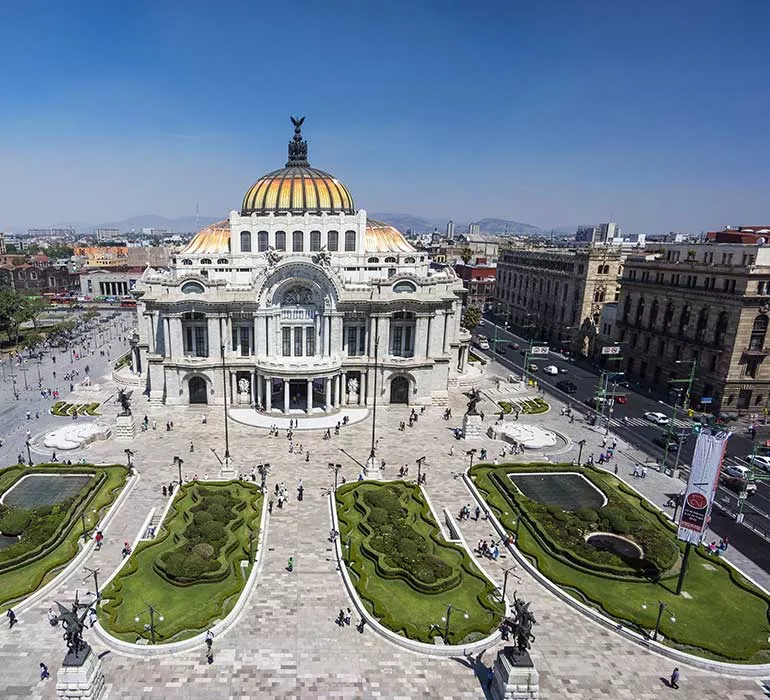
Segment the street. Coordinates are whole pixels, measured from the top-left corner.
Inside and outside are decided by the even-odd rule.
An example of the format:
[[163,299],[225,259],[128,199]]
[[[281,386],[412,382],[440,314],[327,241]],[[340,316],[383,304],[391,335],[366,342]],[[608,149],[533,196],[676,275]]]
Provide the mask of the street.
[[[610,427],[613,433],[651,456],[671,469],[676,461],[676,449],[666,453],[654,440],[665,439],[669,429],[667,425],[657,425],[644,418],[645,411],[662,413],[669,417],[674,416],[671,432],[689,432],[694,424],[683,411],[618,383],[616,393],[627,397],[626,403],[615,402],[611,412]],[[739,509],[738,494],[723,485],[719,487],[716,502],[724,514],[718,518],[726,521],[721,528],[730,534],[730,539],[754,554],[753,560],[765,570],[770,572],[770,549],[767,542],[770,538],[770,483],[763,478],[768,475],[760,468],[756,468],[757,492],[744,502],[742,509],[744,520],[742,525],[736,523],[733,518]],[[586,404],[597,393],[600,381],[599,374],[555,352],[551,352],[546,356],[529,356],[527,363],[538,365],[538,371],[530,374],[546,392],[565,404],[587,415],[597,415],[601,413]],[[494,315],[485,313],[483,323],[476,330],[489,338],[490,350],[485,353],[495,361],[521,375],[530,341],[495,323]],[[731,427],[735,431],[729,440],[725,464],[748,465],[753,443],[743,423],[736,423]],[[685,480],[697,437],[691,434],[681,446],[678,465],[681,470],[681,477]],[[556,383],[567,380],[575,384],[576,392],[568,394],[558,389]],[[756,440],[770,439],[770,426],[760,425]],[[558,375],[544,374],[543,368],[552,364],[560,370]],[[509,346],[517,342],[521,348],[515,349]],[[608,372],[614,367],[610,361],[607,366]],[[612,391],[612,378],[607,391]]]

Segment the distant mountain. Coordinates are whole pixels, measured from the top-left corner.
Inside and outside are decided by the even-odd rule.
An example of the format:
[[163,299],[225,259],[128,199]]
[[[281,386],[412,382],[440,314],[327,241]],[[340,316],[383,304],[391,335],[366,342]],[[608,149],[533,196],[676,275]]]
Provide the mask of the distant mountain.
[[485,218],[474,222],[479,224],[481,233],[494,235],[499,234],[532,235],[543,235],[547,232],[536,226],[515,221],[496,218]]
[[[392,225],[404,233],[408,228],[420,233],[430,233],[436,228],[443,234],[446,230],[447,219],[432,219],[409,214],[372,212],[369,217]],[[493,235],[507,234],[528,235],[544,235],[549,232],[536,226],[516,221],[494,218],[484,218],[473,222],[479,224],[481,233]],[[469,223],[455,221],[455,234],[467,234]]]
[[202,216],[198,217],[192,216],[186,216],[174,218],[168,218],[157,215],[148,214],[128,218],[122,220],[95,224],[89,227],[90,229],[99,228],[117,228],[122,232],[139,231],[143,228],[160,228],[182,233],[194,232],[214,222],[227,218],[227,213],[220,217]]
[[409,214],[374,212],[368,212],[369,218],[383,222],[393,226],[403,233],[408,229],[412,229],[418,233],[430,233],[436,228],[443,232],[446,228],[447,220],[430,219]]

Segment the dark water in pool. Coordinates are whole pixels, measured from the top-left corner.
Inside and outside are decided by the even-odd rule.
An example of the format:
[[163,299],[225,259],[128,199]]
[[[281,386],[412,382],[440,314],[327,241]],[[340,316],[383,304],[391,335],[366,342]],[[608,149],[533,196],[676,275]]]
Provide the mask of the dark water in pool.
[[69,476],[54,474],[33,474],[21,480],[7,492],[3,499],[3,503],[8,506],[26,509],[31,509],[43,505],[53,505],[73,498],[93,477],[89,475],[75,475]]
[[639,548],[633,543],[621,537],[610,534],[595,534],[590,536],[585,540],[588,544],[598,550],[611,552],[626,560],[635,559],[641,559],[641,554]]
[[0,535],[0,550],[15,544],[19,541],[17,537],[12,537]]

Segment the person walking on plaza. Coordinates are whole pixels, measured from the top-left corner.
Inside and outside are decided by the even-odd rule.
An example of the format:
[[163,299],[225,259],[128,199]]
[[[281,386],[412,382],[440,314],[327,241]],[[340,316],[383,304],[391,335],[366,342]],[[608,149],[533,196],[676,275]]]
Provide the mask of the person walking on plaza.
[[293,572],[294,564],[294,560],[293,556],[290,556],[288,560],[287,567],[287,571],[289,572]]
[[11,608],[9,608],[6,614],[7,619],[8,617],[9,623],[9,629],[11,629],[18,621],[18,620],[14,612]]
[[50,674],[46,665],[42,662],[39,663],[40,673],[40,677],[41,681],[49,678]]
[[671,688],[675,689],[679,689],[680,672],[678,667],[675,667],[671,675],[670,680],[670,684]]

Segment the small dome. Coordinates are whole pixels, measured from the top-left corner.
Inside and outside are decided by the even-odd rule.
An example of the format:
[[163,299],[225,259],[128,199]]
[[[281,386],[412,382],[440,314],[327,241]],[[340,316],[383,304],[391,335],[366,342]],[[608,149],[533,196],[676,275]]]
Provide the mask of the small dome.
[[214,223],[198,232],[181,252],[180,255],[189,254],[216,254],[229,253],[230,249],[230,226],[228,220],[218,222]]
[[292,117],[292,122],[295,127],[295,134],[288,147],[289,156],[285,167],[268,173],[251,186],[244,197],[241,210],[241,215],[262,214],[284,212],[298,214],[327,212],[353,214],[355,210],[353,199],[347,188],[332,175],[324,171],[309,167],[307,156],[307,142],[302,138],[301,129],[304,118],[296,119]]
[[383,222],[377,221],[369,218],[366,225],[365,240],[365,249],[367,253],[406,252],[415,252],[415,248],[410,244],[406,240],[400,232],[394,227]]

